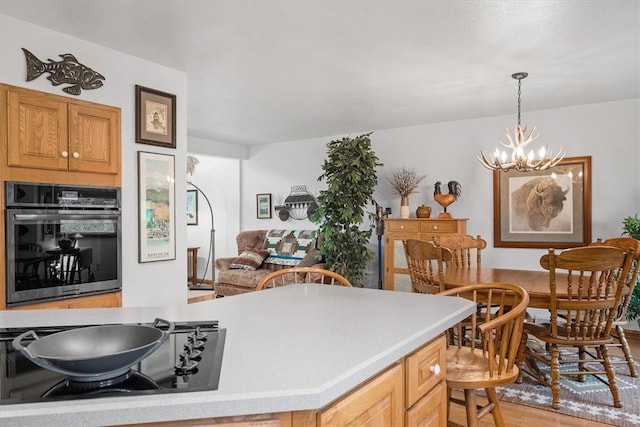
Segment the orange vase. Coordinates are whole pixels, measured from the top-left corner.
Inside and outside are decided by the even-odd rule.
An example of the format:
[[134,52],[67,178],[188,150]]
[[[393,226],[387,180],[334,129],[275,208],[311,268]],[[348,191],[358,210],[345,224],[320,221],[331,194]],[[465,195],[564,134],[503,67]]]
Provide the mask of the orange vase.
[[429,218],[432,210],[430,206],[422,205],[416,209],[416,217],[419,218]]

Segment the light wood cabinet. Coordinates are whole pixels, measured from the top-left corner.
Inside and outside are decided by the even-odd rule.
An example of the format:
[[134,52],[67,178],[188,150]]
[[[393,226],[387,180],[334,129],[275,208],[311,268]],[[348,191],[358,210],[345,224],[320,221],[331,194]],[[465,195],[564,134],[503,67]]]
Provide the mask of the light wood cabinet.
[[118,108],[85,102],[20,88],[7,88],[7,116],[8,127],[7,166],[100,174],[118,174],[120,169],[120,112]]
[[466,233],[466,227],[467,219],[406,219],[390,218],[385,220],[384,274],[384,290],[392,290],[396,289],[410,291],[411,287],[406,261],[402,244],[402,240],[413,239],[432,241],[440,233]]
[[445,338],[441,337],[418,350],[406,358],[406,402],[407,410],[405,416],[405,427],[443,426],[447,425],[447,392],[445,380],[446,366],[446,343]]
[[403,363],[398,363],[392,367],[333,404],[318,414],[317,427],[366,426],[399,426],[403,424],[404,410],[403,387],[404,383],[403,376]]
[[447,391],[445,379],[446,367],[446,336],[441,335],[410,354],[354,390],[319,411],[301,411],[292,413],[292,427],[360,426],[365,425],[391,427],[401,426],[410,427],[445,427],[447,423]]
[[97,308],[120,307],[122,304],[121,291],[116,292],[80,297],[71,298],[19,306],[8,308],[11,310],[46,309],[57,309],[80,308]]

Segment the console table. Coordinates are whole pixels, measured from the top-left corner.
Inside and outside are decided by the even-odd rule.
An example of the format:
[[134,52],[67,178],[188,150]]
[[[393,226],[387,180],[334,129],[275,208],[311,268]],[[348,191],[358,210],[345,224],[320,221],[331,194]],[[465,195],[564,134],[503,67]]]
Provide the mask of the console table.
[[187,250],[188,263],[191,267],[187,278],[188,282],[190,282],[192,286],[197,286],[198,282],[197,271],[197,254],[200,247],[188,247]]
[[384,290],[396,290],[396,285],[397,275],[406,275],[407,283],[407,291],[411,290],[409,274],[402,244],[402,240],[413,239],[432,241],[437,234],[448,233],[466,233],[466,224],[468,219],[464,218],[458,219],[440,219],[386,218],[385,223],[384,275]]

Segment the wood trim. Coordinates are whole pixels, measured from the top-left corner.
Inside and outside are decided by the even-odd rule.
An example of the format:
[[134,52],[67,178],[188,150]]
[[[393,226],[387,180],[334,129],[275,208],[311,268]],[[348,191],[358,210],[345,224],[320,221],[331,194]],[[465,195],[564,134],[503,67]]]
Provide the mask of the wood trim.
[[121,291],[115,292],[102,294],[82,297],[77,297],[53,301],[10,307],[6,309],[11,310],[20,310],[43,309],[57,309],[80,308],[101,308],[122,307],[122,302]]
[[640,330],[628,329],[624,329],[624,334],[627,339],[635,340],[640,342]]
[[216,294],[215,291],[210,291],[212,292],[207,292],[206,294],[190,297],[188,299],[188,304],[189,304],[206,301],[208,300],[212,300],[216,298]]
[[211,418],[158,422],[139,424],[133,424],[137,426],[159,426],[166,427],[199,426],[197,427],[210,426],[241,427],[291,427],[291,412],[285,412],[283,413],[252,415]]

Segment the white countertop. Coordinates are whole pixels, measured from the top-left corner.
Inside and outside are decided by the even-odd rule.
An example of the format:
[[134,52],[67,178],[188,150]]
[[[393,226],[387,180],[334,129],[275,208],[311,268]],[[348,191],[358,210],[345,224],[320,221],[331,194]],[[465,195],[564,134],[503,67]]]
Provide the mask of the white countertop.
[[0,425],[5,426],[15,425],[84,426],[146,422],[319,409],[438,335],[474,311],[474,304],[464,299],[369,289],[311,285],[295,285],[197,303],[153,308],[0,311],[0,327],[150,322],[158,317],[173,321],[200,320],[220,320],[220,327],[227,329],[222,368],[218,390],[214,391],[103,398],[0,406]]

